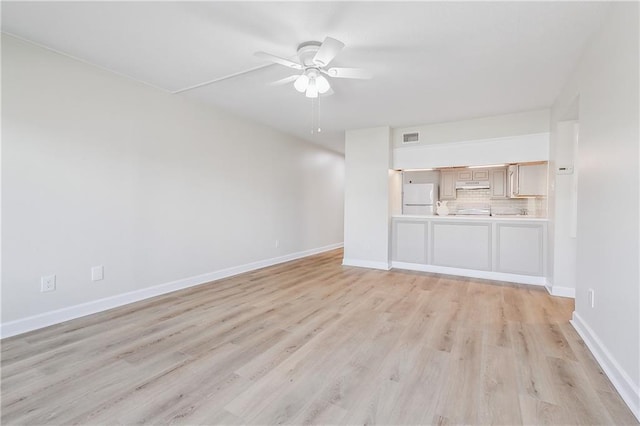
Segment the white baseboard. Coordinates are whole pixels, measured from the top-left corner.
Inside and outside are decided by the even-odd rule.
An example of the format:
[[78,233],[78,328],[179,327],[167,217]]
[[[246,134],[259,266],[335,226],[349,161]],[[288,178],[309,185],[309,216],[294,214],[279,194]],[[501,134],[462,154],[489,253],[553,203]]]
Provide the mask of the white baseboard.
[[380,262],[364,260],[356,259],[350,259],[344,258],[342,264],[345,266],[353,266],[357,267],[377,269],[384,270],[389,270],[390,266],[388,262]]
[[546,283],[546,277],[521,275],[491,271],[485,271],[430,265],[393,261],[391,264],[392,268],[412,270],[435,273],[468,277],[493,280],[519,283],[524,284],[544,286]]
[[575,299],[575,288],[570,287],[566,287],[555,285],[551,280],[547,279],[547,282],[545,286],[549,294],[555,296],[562,297],[571,298]]
[[564,287],[552,285],[547,287],[548,292],[552,295],[562,297],[571,298],[575,299],[575,288],[568,287]]
[[621,367],[592,329],[586,323],[577,312],[574,311],[573,318],[570,322],[592,353],[602,369],[633,413],[640,422],[640,388],[636,385],[625,371]]
[[326,246],[250,263],[192,277],[182,279],[142,289],[92,301],[0,324],[0,338],[9,337],[99,312],[175,291],[270,266],[343,247],[343,243],[337,243]]

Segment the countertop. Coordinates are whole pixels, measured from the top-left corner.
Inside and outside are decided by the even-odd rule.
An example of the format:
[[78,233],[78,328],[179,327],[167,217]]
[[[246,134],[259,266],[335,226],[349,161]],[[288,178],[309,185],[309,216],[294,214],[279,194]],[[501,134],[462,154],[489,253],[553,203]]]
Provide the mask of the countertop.
[[392,219],[413,219],[436,220],[470,221],[515,221],[538,222],[547,222],[549,218],[543,217],[539,217],[527,215],[509,215],[487,216],[480,215],[476,216],[463,215],[459,216],[453,215],[442,216],[434,215],[401,215],[392,215]]

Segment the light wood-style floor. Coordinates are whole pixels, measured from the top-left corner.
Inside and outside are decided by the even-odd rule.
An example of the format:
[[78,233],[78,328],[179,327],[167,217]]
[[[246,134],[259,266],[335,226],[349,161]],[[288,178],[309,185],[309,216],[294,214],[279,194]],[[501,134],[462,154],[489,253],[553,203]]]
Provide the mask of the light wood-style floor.
[[401,271],[386,272],[340,266],[342,252],[338,250],[151,299],[2,341],[2,424],[131,424],[135,423],[240,424],[537,424],[638,424],[569,323],[574,301],[550,296],[541,288]]

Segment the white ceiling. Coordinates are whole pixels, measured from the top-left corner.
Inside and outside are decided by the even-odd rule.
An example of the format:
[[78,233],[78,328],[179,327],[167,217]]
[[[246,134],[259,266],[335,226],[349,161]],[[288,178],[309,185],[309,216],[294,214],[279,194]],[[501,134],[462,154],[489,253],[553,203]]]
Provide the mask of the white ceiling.
[[332,66],[362,67],[372,72],[375,78],[365,81],[331,79],[335,94],[320,100],[320,134],[311,135],[311,102],[290,85],[273,87],[266,84],[292,74],[288,68],[275,65],[174,96],[193,97],[343,153],[345,129],[387,125],[398,127],[458,120],[549,107],[573,69],[584,47],[608,10],[608,3],[589,2],[106,2],[2,2],[2,27],[4,31],[171,92],[266,64],[252,54],[258,50],[293,58],[299,43],[331,36],[347,44]]

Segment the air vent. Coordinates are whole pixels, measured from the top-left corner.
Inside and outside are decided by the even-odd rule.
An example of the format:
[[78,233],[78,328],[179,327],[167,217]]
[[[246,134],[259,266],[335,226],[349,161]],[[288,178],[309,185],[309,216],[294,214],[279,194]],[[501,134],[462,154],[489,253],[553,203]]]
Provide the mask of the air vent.
[[413,133],[404,133],[403,136],[403,144],[407,144],[418,143],[419,141],[419,135],[418,131]]

